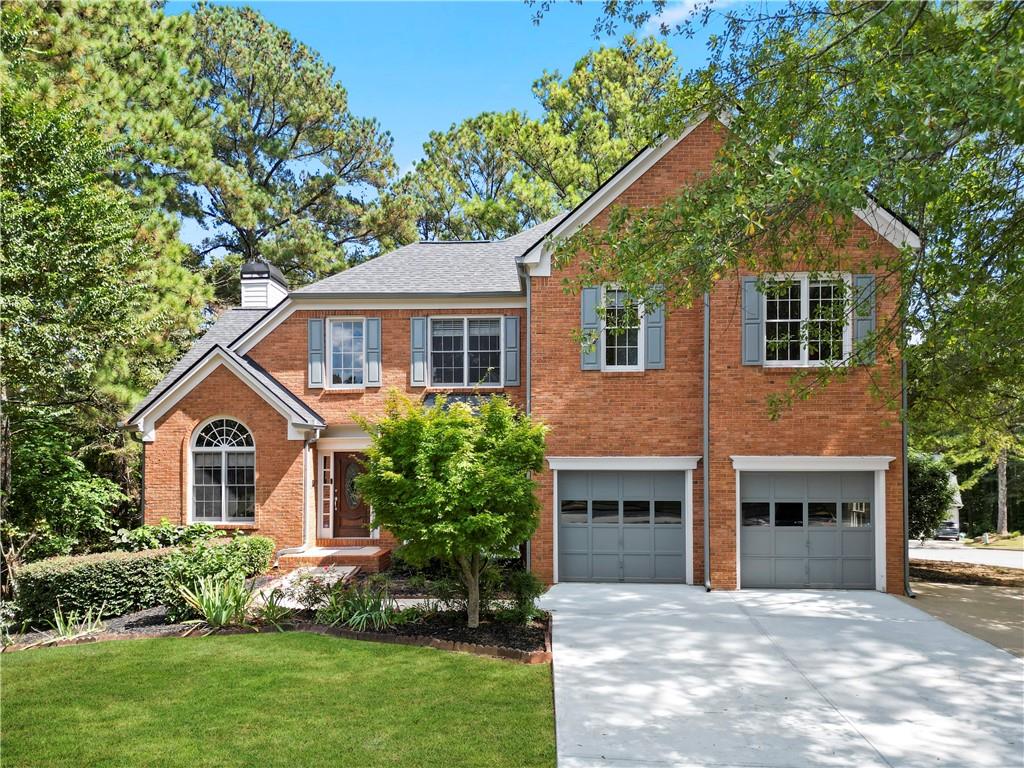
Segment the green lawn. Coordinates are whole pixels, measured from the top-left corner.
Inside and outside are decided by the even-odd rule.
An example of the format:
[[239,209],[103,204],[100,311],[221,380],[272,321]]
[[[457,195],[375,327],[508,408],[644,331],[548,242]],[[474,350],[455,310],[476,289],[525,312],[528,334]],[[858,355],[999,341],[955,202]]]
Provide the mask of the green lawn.
[[361,642],[301,633],[119,641],[5,654],[0,659],[2,695],[2,762],[3,768],[58,766],[90,767],[165,766],[346,766],[354,768],[381,766],[553,766],[555,761],[552,692],[549,666],[530,666],[428,649]]
[[990,544],[986,545],[981,543],[969,543],[969,546],[982,549],[997,549],[1024,550],[1024,536],[1016,536],[1018,537],[995,540],[992,540]]

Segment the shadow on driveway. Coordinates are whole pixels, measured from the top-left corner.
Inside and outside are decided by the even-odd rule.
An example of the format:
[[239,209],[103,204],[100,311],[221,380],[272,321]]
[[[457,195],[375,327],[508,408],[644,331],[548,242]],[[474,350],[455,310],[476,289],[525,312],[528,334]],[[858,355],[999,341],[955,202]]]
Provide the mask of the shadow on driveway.
[[1024,664],[1007,653],[951,627],[893,597],[872,592],[774,591],[711,592],[679,585],[565,584],[555,585],[541,603],[553,613],[555,697],[559,766],[571,768],[608,765],[745,766],[970,766],[1008,768],[1024,765]]

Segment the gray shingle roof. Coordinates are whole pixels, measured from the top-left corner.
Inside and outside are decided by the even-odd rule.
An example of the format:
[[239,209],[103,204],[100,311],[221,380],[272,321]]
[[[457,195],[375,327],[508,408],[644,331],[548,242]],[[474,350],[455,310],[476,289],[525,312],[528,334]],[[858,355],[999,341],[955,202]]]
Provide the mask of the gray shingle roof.
[[516,261],[531,246],[543,237],[561,220],[559,216],[509,238],[499,241],[462,241],[422,242],[408,245],[291,292],[295,296],[321,295],[371,296],[382,295],[450,295],[455,296],[478,295],[523,294],[523,288]]

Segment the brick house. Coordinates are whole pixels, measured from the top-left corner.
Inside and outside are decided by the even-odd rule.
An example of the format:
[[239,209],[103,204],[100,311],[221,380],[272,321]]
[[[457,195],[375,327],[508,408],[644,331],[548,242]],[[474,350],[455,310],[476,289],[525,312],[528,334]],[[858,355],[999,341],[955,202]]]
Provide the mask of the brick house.
[[[242,307],[225,312],[125,422],[145,442],[145,521],[206,522],[274,537],[281,567],[332,562],[383,568],[395,543],[353,491],[361,453],[370,441],[352,416],[375,417],[391,387],[428,401],[435,393],[500,393],[550,426],[546,469],[536,478],[542,509],[539,527],[527,550],[531,568],[545,580],[682,582],[733,590],[742,586],[863,588],[900,592],[904,581],[903,442],[899,421],[870,391],[871,378],[886,380],[890,370],[867,363],[771,422],[764,398],[785,388],[793,371],[842,354],[873,330],[877,316],[894,311],[893,299],[881,290],[875,302],[874,258],[918,242],[914,232],[879,206],[857,212],[853,245],[840,256],[841,271],[822,280],[800,272],[774,277],[785,290],[763,293],[757,276],[741,274],[721,280],[702,306],[619,312],[631,299],[611,286],[587,286],[576,296],[563,290],[566,271],[552,266],[551,241],[582,226],[601,226],[610,204],[653,205],[708,168],[723,139],[723,125],[709,118],[639,154],[583,203],[564,215],[500,242],[418,242],[294,291],[272,266],[249,264],[242,268]],[[859,299],[857,311],[820,332],[817,346],[795,338],[798,330],[831,295],[836,281],[844,281]],[[598,343],[581,348],[572,331],[594,331]]]

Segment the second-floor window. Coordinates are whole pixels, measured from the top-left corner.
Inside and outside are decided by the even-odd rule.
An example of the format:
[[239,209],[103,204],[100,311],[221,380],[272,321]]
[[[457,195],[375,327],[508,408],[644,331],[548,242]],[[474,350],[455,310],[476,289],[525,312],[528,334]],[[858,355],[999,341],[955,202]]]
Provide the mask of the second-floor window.
[[501,318],[479,317],[445,318],[430,319],[430,383],[434,386],[500,386],[502,380],[501,359]]
[[805,275],[775,281],[769,284],[764,295],[765,307],[764,321],[765,339],[764,358],[766,366],[814,366],[840,361],[849,356],[852,345],[851,332],[846,302],[850,290],[844,279],[813,279]]
[[603,335],[604,358],[602,367],[606,370],[642,370],[642,352],[641,348],[643,328],[642,312],[639,303],[622,290],[608,286],[605,290],[604,300],[605,312]]
[[359,388],[364,386],[365,378],[365,324],[363,318],[335,318],[328,320],[329,356],[329,371],[328,386],[334,388]]

